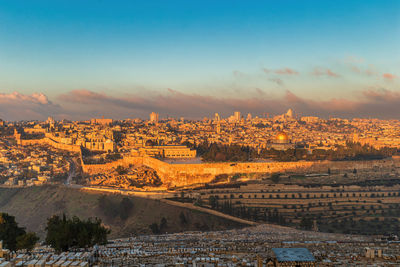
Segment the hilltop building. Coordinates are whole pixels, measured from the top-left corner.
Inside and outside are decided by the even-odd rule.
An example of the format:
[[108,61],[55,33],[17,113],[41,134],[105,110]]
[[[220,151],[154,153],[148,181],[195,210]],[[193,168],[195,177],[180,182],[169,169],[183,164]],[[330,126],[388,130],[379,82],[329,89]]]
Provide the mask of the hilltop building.
[[132,151],[133,154],[137,154],[141,156],[146,156],[162,158],[168,158],[183,159],[196,158],[196,150],[193,150],[183,145],[157,145],[153,140],[146,140],[145,145],[137,150]]
[[103,115],[101,119],[92,118],[91,120],[91,124],[97,124],[106,125],[110,125],[114,122],[113,121],[112,119],[105,119]]

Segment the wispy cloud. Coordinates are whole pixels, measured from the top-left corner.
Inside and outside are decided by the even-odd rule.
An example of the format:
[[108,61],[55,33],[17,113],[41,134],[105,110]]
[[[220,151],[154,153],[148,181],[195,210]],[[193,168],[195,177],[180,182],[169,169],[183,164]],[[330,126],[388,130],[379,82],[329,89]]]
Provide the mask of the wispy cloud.
[[86,119],[103,115],[114,119],[133,118],[138,117],[147,118],[149,113],[153,111],[159,112],[163,118],[167,115],[176,117],[199,118],[218,112],[225,117],[237,110],[255,115],[267,112],[271,114],[280,114],[289,108],[292,108],[301,115],[314,115],[324,117],[332,116],[345,117],[371,117],[400,119],[398,108],[400,104],[400,92],[382,88],[368,89],[359,92],[355,92],[353,98],[333,98],[329,99],[305,98],[287,90],[283,95],[268,93],[258,87],[250,92],[248,97],[241,97],[233,95],[220,97],[190,93],[184,93],[170,88],[160,92],[145,92],[115,96],[108,93],[96,92],[84,89],[71,91],[60,95],[56,98],[57,104],[53,103],[43,94],[26,95],[18,93],[0,95],[0,118],[8,120],[37,119],[45,119],[49,116],[53,116],[59,119]]
[[[96,98],[91,105],[95,107],[110,110],[119,111],[121,117],[130,117],[134,116],[145,117],[152,111],[160,112],[162,115],[181,116],[192,118],[198,118],[212,114],[214,112],[227,115],[238,109],[245,113],[250,112],[254,114],[260,114],[267,112],[274,114],[278,114],[283,112],[289,108],[293,108],[302,115],[315,115],[325,117],[331,116],[350,117],[359,117],[400,118],[398,111],[398,106],[400,106],[400,92],[392,91],[385,89],[368,89],[355,94],[353,99],[343,98],[333,98],[325,100],[320,100],[301,97],[288,90],[283,96],[266,93],[257,87],[251,96],[246,98],[233,96],[219,97],[204,95],[183,93],[172,89],[168,89],[163,93],[158,93],[138,96],[132,95],[121,97],[114,97],[107,95],[102,95]],[[80,103],[87,105],[88,102],[85,95],[91,95],[90,91],[85,93],[74,91],[73,91],[61,97],[66,101],[74,101],[75,104]]]
[[278,69],[274,71],[276,74],[287,75],[297,75],[300,73],[290,68],[284,68],[282,69]]
[[316,67],[312,73],[312,75],[317,76],[325,76],[337,78],[341,76],[340,75],[334,72],[328,68],[324,68],[318,67],[317,69]]
[[271,78],[268,79],[268,80],[280,86],[282,86],[284,83],[282,79],[275,77]]
[[299,73],[299,72],[291,68],[285,67],[286,68],[278,69],[272,69],[262,68],[262,71],[266,74],[270,74],[287,75],[298,75]]

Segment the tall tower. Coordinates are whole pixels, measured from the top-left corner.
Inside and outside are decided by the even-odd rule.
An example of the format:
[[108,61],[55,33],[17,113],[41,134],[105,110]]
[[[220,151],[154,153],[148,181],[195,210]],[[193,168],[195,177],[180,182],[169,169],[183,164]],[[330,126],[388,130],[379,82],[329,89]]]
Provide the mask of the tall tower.
[[158,123],[159,118],[159,114],[154,112],[153,111],[150,115],[150,122],[154,123]]
[[252,120],[252,115],[253,114],[249,113],[247,115],[247,120],[250,121]]
[[292,109],[290,109],[286,112],[286,116],[290,118],[293,118],[294,117],[294,113]]
[[217,113],[215,113],[214,118],[215,121],[220,121],[220,115]]
[[234,114],[234,118],[236,122],[239,122],[241,119],[241,115],[240,111],[235,111]]

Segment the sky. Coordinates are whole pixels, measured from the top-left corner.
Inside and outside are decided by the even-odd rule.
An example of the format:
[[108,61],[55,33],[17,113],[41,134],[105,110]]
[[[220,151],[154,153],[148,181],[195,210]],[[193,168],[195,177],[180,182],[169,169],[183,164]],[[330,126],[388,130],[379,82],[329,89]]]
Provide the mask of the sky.
[[400,0],[337,0],[333,1],[289,0],[242,1],[174,0],[145,1],[99,0],[34,0],[0,0],[0,118],[5,120],[42,119],[52,116],[57,119],[84,119],[103,116],[115,119],[147,117],[151,111],[159,112],[161,116],[200,118],[218,113],[225,117],[237,110],[255,115],[266,113],[279,114],[292,107],[300,116],[369,117],[388,119],[400,119]]

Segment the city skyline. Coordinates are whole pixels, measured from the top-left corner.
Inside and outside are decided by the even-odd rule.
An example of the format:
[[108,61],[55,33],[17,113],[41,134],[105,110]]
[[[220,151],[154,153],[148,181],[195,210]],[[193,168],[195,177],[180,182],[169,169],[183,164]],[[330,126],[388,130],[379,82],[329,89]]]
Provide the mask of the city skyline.
[[169,115],[174,117],[201,118],[217,112],[225,116],[237,110],[255,115],[264,113],[281,114],[291,107],[303,115],[346,117],[374,117],[386,119],[399,119],[400,86],[400,3],[396,1],[338,1],[334,3],[309,1],[255,1],[251,3],[221,1],[217,3],[174,1],[170,3],[160,2],[119,1],[112,5],[105,1],[68,2],[36,1],[22,1],[10,2],[2,1],[0,11],[1,26],[0,59],[0,118],[7,120],[34,119],[45,119],[49,116],[76,120],[104,116],[116,119],[138,117],[145,118],[154,110],[162,117]]
[[77,266],[81,267],[130,266],[152,267],[181,266],[400,266],[400,0],[394,0],[255,0],[251,1],[227,0],[153,0],[149,1],[129,0],[0,0],[0,267],[33,266]]

